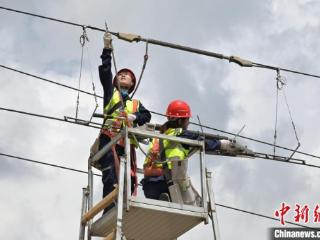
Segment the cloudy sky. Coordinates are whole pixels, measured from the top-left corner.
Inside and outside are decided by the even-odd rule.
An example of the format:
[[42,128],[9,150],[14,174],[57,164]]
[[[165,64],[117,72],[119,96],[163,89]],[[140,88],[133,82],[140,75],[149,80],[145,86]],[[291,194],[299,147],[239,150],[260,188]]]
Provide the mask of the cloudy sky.
[[[28,1],[2,0],[0,5],[82,24],[103,28],[106,20],[111,31],[136,33],[146,38],[151,38],[230,55],[236,55],[253,61],[320,75],[316,60],[320,53],[318,42],[320,35],[320,2],[315,0],[215,1],[148,1],[144,0],[128,1],[118,1],[32,0]],[[203,123],[222,130],[236,132],[244,125],[243,135],[273,143],[276,94],[276,73],[269,70],[246,68],[220,60],[162,47],[150,45],[148,62],[142,82],[136,95],[148,109],[163,113],[171,99],[183,99],[190,103],[194,116],[199,115]],[[25,239],[29,240],[46,239],[51,240],[74,239],[78,237],[82,189],[87,183],[86,175],[29,163],[0,156],[0,223],[0,236],[8,240]],[[264,160],[218,157],[209,156],[207,160],[208,166],[214,173],[214,192],[217,203],[228,205],[271,216],[285,202],[293,207],[296,203],[310,206],[310,220],[308,225],[319,227],[320,223],[314,224],[312,210],[319,201],[319,169]],[[82,33],[81,28],[0,10],[1,29],[0,64],[12,67],[68,85],[78,87],[81,50],[79,38]],[[90,146],[98,133],[96,129],[0,111],[0,152],[85,170]],[[75,116],[77,92],[50,84],[1,68],[0,107],[14,109],[58,117]],[[282,72],[286,80],[285,90],[301,144],[301,151],[319,155],[320,149],[320,130],[317,125],[320,119],[320,112],[318,107],[320,83],[318,79]],[[268,228],[280,226],[278,222],[252,216],[218,207],[218,217],[222,239],[268,239]],[[98,95],[102,95],[97,69],[103,44],[101,32],[87,30],[89,41],[85,46],[81,88],[92,93],[92,80],[95,84]],[[118,67],[131,67],[138,75],[142,66],[145,43],[128,43],[114,38],[115,55]],[[278,144],[294,149],[297,144],[283,96],[280,91],[278,119]],[[201,225],[182,236],[181,240],[202,239],[212,239],[211,225]],[[95,98],[81,94],[80,98],[79,115],[81,119],[89,119],[95,107]],[[273,153],[272,147],[245,140],[238,139],[257,152]],[[99,177],[95,177],[95,201],[100,199],[102,186]],[[308,163],[320,165],[319,159],[296,154],[295,157],[304,158]],[[163,118],[153,116],[152,122],[164,122]],[[289,156],[289,152],[277,150],[280,155]],[[287,221],[294,221],[293,214],[288,214]],[[197,185],[196,172],[190,171]],[[102,112],[101,100],[98,111]]]

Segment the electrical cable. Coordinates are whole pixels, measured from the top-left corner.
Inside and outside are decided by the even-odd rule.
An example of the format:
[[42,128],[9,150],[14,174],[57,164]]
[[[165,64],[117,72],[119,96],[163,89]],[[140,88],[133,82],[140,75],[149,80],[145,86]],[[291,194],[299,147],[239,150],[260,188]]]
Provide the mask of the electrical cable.
[[[21,11],[0,6],[0,9],[2,9],[28,15],[45,19],[59,22],[71,25],[80,27],[84,27],[84,25],[79,24],[53,18]],[[271,66],[252,62],[252,66],[263,68],[276,70],[277,69],[284,71],[302,75],[318,78],[320,78],[320,76],[293,70]],[[57,165],[45,163],[24,158],[14,156],[6,154],[0,153],[0,155],[12,158],[14,158],[35,163],[37,163],[59,168],[83,173],[87,173],[87,172],[75,169],[65,167]],[[279,221],[276,218],[240,209],[220,204],[215,204],[221,207],[226,208],[244,213],[253,215],[269,219]],[[10,109],[0,108],[0,110],[4,110],[14,112],[31,115],[33,116],[42,117],[49,119],[62,121],[66,120],[58,118],[24,112]],[[290,224],[310,229],[314,229],[309,227],[299,224],[287,221],[286,222]],[[241,136],[238,136],[246,139],[255,141],[266,144],[269,144],[265,142],[256,140]],[[96,27],[86,26],[88,28],[94,30],[105,31]],[[311,154],[307,154],[297,151],[296,152],[310,156],[320,158],[320,157]],[[226,58],[222,55],[218,56],[215,56],[224,59]],[[291,149],[280,147],[281,148],[292,151]],[[201,125],[201,126],[210,129],[214,128],[209,128],[206,126]],[[233,135],[234,134],[223,131],[225,133]],[[221,130],[214,129],[215,130],[221,132]],[[192,123],[196,126],[198,124]],[[270,145],[276,146],[277,145],[271,144]],[[161,45],[160,41],[158,45]],[[114,35],[115,33],[110,32]],[[146,40],[149,42],[151,40]],[[152,113],[159,114],[154,112]],[[61,86],[61,84],[57,84]],[[72,89],[72,87],[68,87]],[[44,80],[46,79],[41,79]],[[83,92],[85,91],[80,91]]]
[[318,75],[306,73],[298,71],[288,69],[279,67],[276,67],[268,65],[257,63],[253,63],[255,67],[262,68],[264,68],[274,70],[279,70],[292,73],[302,75],[316,78],[320,78],[320,76]]
[[[233,136],[236,136],[240,138],[255,142],[262,144],[267,145],[281,149],[289,151],[294,152],[311,157],[320,159],[320,156],[300,151],[296,151],[287,147],[282,146],[271,143],[257,139],[249,137],[243,135],[239,135],[234,133],[223,130],[209,126],[190,121],[190,124],[196,126],[202,127],[211,130],[219,132]],[[67,85],[61,84],[51,80],[44,78],[13,68],[3,65],[0,64],[0,67],[9,70],[25,75],[32,77],[36,79],[45,81],[49,83],[55,84],[59,86],[74,90],[74,91],[78,91],[78,89],[76,88],[71,87]],[[166,117],[166,115],[155,111],[150,110],[149,109],[150,113],[160,116]],[[80,90],[80,92],[88,95],[95,96],[95,95],[89,92],[82,90]],[[103,97],[99,95],[96,95],[98,98],[104,99],[103,98]]]
[[47,17],[42,15],[35,14],[28,12],[18,10],[1,6],[0,5],[0,9],[1,9],[9,11],[18,13],[40,18],[45,19],[62,23],[79,27],[83,27],[85,26],[80,24],[67,21],[58,19],[56,18]]
[[[10,67],[0,64],[0,68],[1,67],[5,69],[13,71],[24,75],[32,77],[36,79],[40,80],[57,85],[63,87],[67,88],[72,90],[79,91],[82,93],[87,94],[93,96],[95,95],[91,93],[86,91],[80,90],[77,89],[77,88],[63,84],[60,83],[55,81],[50,80],[46,78],[41,77],[30,73],[28,73],[24,71],[19,70],[15,68]],[[102,98],[101,96],[98,97]]]
[[[5,111],[17,113],[26,115],[38,117],[53,120],[60,121],[78,125],[85,126],[97,129],[100,129],[100,127],[91,125],[83,124],[88,121],[77,119],[80,121],[70,122],[72,121],[67,121],[66,118],[59,118],[46,115],[31,113],[29,112],[12,109],[0,107],[0,110]],[[100,125],[102,124],[96,123],[93,124]]]
[[[269,65],[258,63],[253,62],[234,56],[225,56],[222,54],[212,52],[193,48],[171,43],[152,39],[146,39],[141,37],[141,36],[129,34],[122,34],[114,32],[108,31],[113,35],[117,36],[120,39],[131,42],[135,41],[137,42],[141,41],[146,42],[157,45],[181,50],[195,53],[216,58],[228,60],[230,62],[236,63],[243,67],[254,67],[275,70],[279,69],[279,70],[296,74],[317,78],[320,78],[320,76],[318,75],[306,73],[300,71],[292,70],[285,68],[277,67]],[[0,5],[0,9],[27,15],[40,18],[58,22],[84,28],[105,32],[105,30],[97,27],[75,23],[59,19],[31,13],[1,6]]]
[[138,89],[140,85],[143,74],[145,70],[148,59],[149,58],[148,53],[148,41],[146,44],[146,48],[145,52],[143,65],[142,68],[137,85],[134,90],[132,94],[131,93],[131,98],[133,98]]
[[[259,143],[271,146],[273,147],[274,146],[277,148],[289,151],[294,152],[311,157],[320,159],[320,156],[300,151],[296,151],[295,149],[290,149],[290,148],[278,145],[273,145],[275,144],[271,143],[257,139],[249,137],[242,135],[238,135],[234,133],[226,131],[211,127],[207,125],[200,125],[204,128],[227,134],[248,140]],[[200,126],[199,124],[194,122],[190,122],[191,125]],[[159,115],[166,116],[162,114],[157,114],[156,112],[150,111],[152,113]]]
[[[38,164],[44,165],[52,167],[59,168],[65,170],[73,171],[76,172],[88,174],[88,172],[86,171],[81,170],[73,168],[67,167],[60,165],[53,164],[39,161],[34,160],[27,158],[21,157],[0,152],[0,156],[4,156],[10,158],[16,159],[33,163]],[[102,176],[99,174],[94,174],[94,175],[98,176]]]
[[[78,125],[83,126],[90,127],[98,129],[101,129],[102,124],[97,123],[93,123],[97,125],[98,126],[94,126],[81,123],[82,122],[86,122],[86,121],[79,119],[76,121],[69,121],[65,119],[58,118],[39,114],[36,114],[28,112],[11,109],[5,108],[0,107],[0,110],[12,112],[20,114],[28,115],[47,119],[60,121]],[[255,152],[256,155],[251,157],[257,158],[275,161],[283,162],[291,164],[302,165],[307,167],[320,168],[320,166],[310,164],[306,164],[304,160],[293,158],[290,159],[293,161],[288,161],[286,157],[278,156],[262,153]],[[140,148],[140,149],[146,156],[146,153]],[[243,156],[238,156],[241,157],[245,157]],[[73,120],[75,120],[74,117]],[[89,122],[92,123],[94,122]]]
[[[88,174],[88,172],[86,171],[81,170],[73,168],[63,166],[49,163],[38,161],[27,158],[16,156],[0,152],[0,156],[4,156],[10,158],[19,160],[29,162],[36,164],[40,164],[43,165],[71,171],[81,173]],[[215,204],[217,206],[244,213],[260,217],[276,221],[279,221],[279,219],[265,215],[249,211],[233,207],[217,203]],[[286,221],[287,224],[289,224],[293,225],[310,229],[314,229],[297,223],[289,222],[291,221]],[[96,176],[102,176],[99,174],[93,174]]]

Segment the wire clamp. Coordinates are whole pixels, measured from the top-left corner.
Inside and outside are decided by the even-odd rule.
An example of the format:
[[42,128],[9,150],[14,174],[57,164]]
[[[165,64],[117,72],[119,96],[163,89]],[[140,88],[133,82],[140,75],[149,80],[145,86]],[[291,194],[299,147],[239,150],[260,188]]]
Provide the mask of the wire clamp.
[[89,41],[88,34],[87,36],[86,30],[87,26],[82,26],[83,32],[81,36],[80,37],[80,43],[83,48],[84,46],[87,40],[88,41]]
[[276,71],[277,71],[277,78],[276,76],[277,84],[277,88],[278,90],[282,90],[284,85],[286,85],[286,78],[281,76],[279,67]]

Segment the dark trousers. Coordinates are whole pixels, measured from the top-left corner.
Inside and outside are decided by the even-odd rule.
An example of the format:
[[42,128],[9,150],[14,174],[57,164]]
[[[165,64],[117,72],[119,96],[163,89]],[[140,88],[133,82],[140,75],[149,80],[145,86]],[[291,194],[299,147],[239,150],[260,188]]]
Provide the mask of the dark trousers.
[[143,183],[143,189],[145,197],[148,198],[158,200],[159,198],[161,193],[168,193],[170,196],[168,186],[166,180],[161,180],[154,178],[150,177],[152,178],[146,178],[142,181]]
[[[114,184],[118,183],[114,160],[114,158],[112,150],[110,149],[99,161],[102,167],[102,173],[103,193],[103,197],[107,196],[108,194],[114,190]],[[100,141],[99,150],[109,143],[111,139],[107,136],[101,133],[100,137]],[[118,145],[116,145],[116,151],[119,157],[124,155],[124,148]],[[115,206],[115,203],[111,203],[104,211],[104,213],[108,211],[110,209]]]

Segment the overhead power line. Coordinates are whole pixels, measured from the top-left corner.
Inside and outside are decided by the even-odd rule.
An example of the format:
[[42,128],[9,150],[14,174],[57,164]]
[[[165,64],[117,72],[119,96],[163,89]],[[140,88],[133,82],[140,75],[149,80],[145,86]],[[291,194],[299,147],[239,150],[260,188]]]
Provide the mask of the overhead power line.
[[[21,74],[37,79],[43,81],[60,86],[61,87],[67,88],[76,91],[80,91],[80,92],[88,95],[95,96],[95,94],[93,93],[88,92],[71,86],[67,85],[51,80],[47,78],[41,77],[27,72],[20,70],[16,68],[11,67],[0,64],[0,68],[1,67],[8,70]],[[103,98],[102,96],[98,96],[96,97]]]
[[89,127],[99,129],[101,128],[101,124],[92,122],[90,122],[96,125],[90,125],[89,122],[88,122],[84,120],[78,119],[75,121],[67,121],[67,119],[65,118],[59,118],[46,115],[31,113],[29,112],[12,109],[0,107],[0,110],[5,111],[12,112],[20,114],[32,116],[46,119],[59,121],[67,123],[75,124]]
[[[73,171],[76,172],[88,174],[88,172],[86,171],[81,170],[73,168],[67,167],[60,165],[53,164],[39,161],[34,160],[27,158],[17,156],[4,153],[0,153],[0,156],[4,156],[10,158],[19,160],[24,161],[30,162],[32,163],[44,165],[52,167],[59,168],[65,170]],[[99,174],[94,174],[94,175],[98,176],[102,176]]]
[[[32,163],[37,164],[39,164],[47,166],[65,170],[81,173],[88,174],[88,172],[86,171],[81,170],[77,169],[49,163],[34,160],[27,158],[17,156],[4,153],[0,153],[0,156],[3,156],[8,158],[15,159]],[[244,213],[264,218],[275,221],[279,221],[279,219],[262,214],[249,211],[238,208],[233,207],[222,204],[216,203],[216,205],[220,207],[225,208],[243,213]],[[297,223],[286,221],[287,224],[289,224],[293,225],[310,229],[314,229]],[[93,174],[96,176],[102,176],[99,174]]]
[[61,20],[56,18],[47,17],[42,15],[35,14],[28,12],[18,10],[14,9],[1,6],[0,5],[0,9],[1,9],[13,12],[24,14],[35,17],[37,17],[49,20],[58,22],[79,27],[83,27],[84,25],[79,24],[70,22],[68,21]]
[[[290,148],[278,145],[257,139],[241,135],[223,130],[206,125],[201,124],[194,122],[190,122],[190,124],[208,129],[234,136],[259,143],[266,145],[267,145],[281,149],[293,152],[296,150],[294,149],[290,149]],[[0,67],[9,70],[25,75],[32,77],[39,80],[58,85],[58,86],[67,88],[76,91],[78,91],[78,89],[51,80],[23,71],[10,67],[0,64]],[[296,151],[296,154],[297,153],[311,157],[320,159],[320,156],[300,151]],[[95,96],[102,99],[104,97],[82,90],[79,91],[82,93],[87,94],[93,96]],[[165,117],[167,116],[158,112],[154,111],[151,110],[150,112],[156,115],[157,115]],[[54,119],[57,120],[63,121],[66,119]],[[49,116],[45,116],[41,115],[46,118]],[[82,124],[79,122],[77,122],[77,124]],[[86,122],[84,120],[80,122]],[[5,110],[7,109],[2,109]]]
[[[231,132],[226,131],[211,127],[207,125],[201,125],[197,123],[193,122],[190,122],[190,124],[197,126],[201,126],[204,128],[216,131],[234,136],[259,143],[266,145],[267,145],[281,149],[297,153],[311,157],[320,159],[320,156],[300,151],[295,151],[295,149],[293,149],[286,147],[278,145],[273,145],[275,144],[271,143],[257,139],[249,137],[243,135],[239,135]],[[151,111],[150,111],[150,112],[154,113]]]
[[[76,124],[83,126],[90,127],[98,129],[101,129],[101,123],[99,126],[99,123],[93,123],[97,125],[94,126],[90,125],[93,122],[88,122],[84,120],[71,118],[67,118],[63,119],[49,116],[22,111],[0,107],[0,110],[5,111],[13,112],[16,113],[21,114],[38,117],[47,119],[52,120],[61,121],[69,123]],[[254,155],[248,157],[258,158],[268,160],[281,162],[285,163],[298,165],[302,165],[307,167],[320,168],[320,166],[304,163],[307,161],[300,159],[292,158],[288,161],[286,157],[261,153],[254,152]],[[241,157],[246,157],[244,156],[238,156]],[[70,120],[75,120],[73,121]]]
[[15,68],[13,68],[0,64],[0,68],[1,67],[5,69],[9,70],[25,75],[32,77],[36,79],[37,79],[50,83],[63,87],[67,88],[72,90],[79,91],[82,93],[94,96],[94,94],[85,91],[79,90],[77,88],[63,84],[60,83],[55,81],[49,80],[49,79],[34,75],[35,74],[28,73],[24,71],[19,70]]
[[[311,77],[320,78],[320,75],[311,74],[295,70],[259,63],[254,62],[235,56],[226,56],[222,54],[189,47],[162,41],[151,39],[142,38],[142,37],[138,35],[108,31],[112,34],[120,39],[131,42],[138,42],[142,41],[147,43],[171,48],[203,55],[216,58],[227,60],[231,62],[235,63],[243,67],[252,67],[263,68],[277,71],[279,70],[292,73]],[[104,32],[107,30],[100,28],[81,24],[72,22],[50,17],[45,16],[19,10],[0,6],[0,9],[27,15],[44,19],[83,28],[84,29],[86,28],[98,31]]]
[[[99,28],[71,22],[54,18],[44,16],[14,9],[4,7],[0,6],[0,9],[2,9],[10,11],[28,15],[45,19],[63,23],[68,24],[79,27],[93,29],[91,30],[96,30],[105,32],[105,29]],[[300,151],[296,151],[292,149],[263,141],[247,137],[218,129],[208,126],[202,125],[202,127],[213,130],[228,134],[235,136],[236,135],[239,137],[249,140],[254,141],[271,146],[298,153],[306,155],[312,157],[320,159],[320,157],[312,154],[305,153]],[[250,62],[250,64],[245,60],[245,62],[241,62],[244,67],[248,65],[253,64],[257,67],[261,67],[270,69],[275,70],[281,70],[305,75],[315,77],[320,77],[320,76],[304,73],[287,69],[256,63]],[[71,89],[76,90],[75,88],[58,83],[44,78],[39,77],[14,69],[5,66],[0,64],[1,67],[21,73],[33,77],[62,86],[64,86]],[[147,39],[146,42],[151,43],[153,41],[157,42],[153,44],[163,45],[164,42],[159,41],[150,39]],[[244,61],[244,60],[232,56],[230,61],[235,62],[240,61]],[[220,58],[226,58],[222,56],[224,55],[214,53],[213,56]],[[80,92],[94,96],[94,94],[81,90]],[[119,37],[119,33],[110,32],[113,34]],[[199,126],[201,125],[196,123],[192,122],[190,123],[194,125]],[[153,111],[149,111],[155,114],[165,116]],[[187,49],[191,50],[191,48],[185,47]],[[173,48],[175,44],[171,44]],[[142,40],[139,35],[139,40]],[[164,43],[169,45],[171,43]],[[97,97],[102,98],[101,95]],[[123,38],[120,39],[129,40]],[[179,46],[182,47],[184,46]]]
[[[132,36],[121,35],[120,33],[110,32],[114,35],[123,40],[130,41],[130,42],[135,41],[137,42],[142,41],[150,43],[148,44],[153,44],[172,48],[204,55],[227,60],[238,64],[244,67],[253,67],[264,68],[274,70],[280,70],[297,74],[318,78],[320,78],[320,75],[311,74],[299,71],[278,67],[257,63],[253,62],[233,56],[225,56],[221,54],[211,52],[170,43],[151,39],[146,39],[139,36],[130,35]],[[4,7],[0,6],[0,9],[2,9],[28,15],[45,19],[62,23],[84,28],[88,28],[94,30],[105,32],[105,29],[74,23],[58,19],[30,13]],[[41,162],[29,159],[6,154],[0,153],[1,156],[4,156],[34,163],[41,164],[62,169],[67,170],[83,173],[88,173],[85,171],[75,169],[53,164]],[[216,204],[217,206],[244,213],[272,220],[279,221],[276,218],[253,212],[241,209],[220,204]],[[0,108],[0,110],[3,110],[45,118],[54,120],[65,121],[65,119],[63,119],[52,117],[24,112],[10,109]],[[51,82],[52,83],[75,90],[79,91],[86,94],[93,95],[93,94],[68,86],[54,82]],[[289,224],[310,229],[314,229],[307,226],[287,221],[285,221]],[[272,144],[241,136],[240,137],[266,144],[275,146]],[[233,133],[226,132],[206,126],[201,126],[206,128],[211,129],[229,134],[234,135]],[[299,153],[318,158],[320,157],[313,155],[296,151]],[[278,146],[277,147],[292,151],[294,151],[291,149]],[[39,79],[50,82],[46,79],[42,78]],[[87,125],[90,127],[99,128],[93,126]],[[1,67],[7,68],[6,67],[1,64]],[[32,77],[36,77],[37,76],[28,75]],[[155,114],[162,115],[154,112]],[[11,70],[14,69],[6,68]],[[199,125],[194,123],[193,123],[195,125]],[[100,176],[102,175],[94,174]]]

